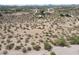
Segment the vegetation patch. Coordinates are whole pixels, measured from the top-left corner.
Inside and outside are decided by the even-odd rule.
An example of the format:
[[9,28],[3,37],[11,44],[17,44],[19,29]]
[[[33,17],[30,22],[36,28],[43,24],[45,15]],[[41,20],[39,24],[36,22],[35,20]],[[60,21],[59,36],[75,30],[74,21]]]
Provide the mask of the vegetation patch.
[[35,42],[32,42],[31,45],[35,45]]
[[52,48],[52,46],[47,42],[45,42],[44,45],[44,49],[50,51]]
[[68,46],[68,44],[64,38],[62,36],[61,38],[55,41],[54,44],[54,45],[59,46]]
[[12,43],[6,46],[7,51],[8,50],[9,50],[13,49],[14,45],[14,43]]
[[28,47],[27,50],[30,51],[32,50],[31,47]]
[[56,53],[54,52],[50,52],[50,55],[56,55]]
[[33,48],[34,50],[38,51],[42,48],[38,45],[34,45]]
[[26,47],[25,49],[24,47],[22,50],[23,53],[26,53],[27,51]]
[[73,44],[79,44],[79,36],[73,36],[75,37],[70,37],[70,43]]
[[16,45],[15,50],[20,50],[21,48],[21,46],[17,46]]
[[3,52],[4,55],[8,54],[8,51],[6,50],[4,51]]

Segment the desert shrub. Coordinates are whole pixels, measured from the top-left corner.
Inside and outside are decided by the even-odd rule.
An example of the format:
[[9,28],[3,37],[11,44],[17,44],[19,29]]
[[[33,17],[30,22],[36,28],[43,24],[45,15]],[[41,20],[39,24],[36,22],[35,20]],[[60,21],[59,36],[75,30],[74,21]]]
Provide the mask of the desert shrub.
[[22,50],[23,53],[26,53],[27,51],[26,47],[25,49],[24,47]]
[[23,40],[22,36],[20,39],[21,40]]
[[79,44],[79,36],[74,36],[76,37],[70,37],[70,43],[73,44]]
[[40,13],[41,15],[45,16],[44,10],[41,10]]
[[31,34],[27,34],[28,38],[32,37],[32,35]]
[[15,50],[20,50],[21,48],[21,46],[17,46],[16,45]]
[[50,52],[50,55],[56,55],[56,53],[54,52]]
[[5,39],[7,37],[3,36],[2,35],[2,39]]
[[67,17],[71,17],[71,15],[67,14],[64,15]]
[[35,45],[34,41],[33,43],[32,41],[31,45]]
[[43,43],[44,42],[41,38],[39,41],[39,42]]
[[54,45],[56,45],[53,40],[49,40],[50,43]]
[[33,49],[37,51],[38,51],[42,48],[38,45],[34,45],[36,46],[33,46]]
[[0,12],[0,16],[4,16],[1,14]]
[[11,30],[9,29],[7,29],[7,32],[11,32]]
[[22,40],[17,40],[17,43],[20,43],[21,41]]
[[19,9],[16,9],[16,12],[21,12],[23,10]]
[[4,42],[4,46],[5,45],[8,43]]
[[8,43],[13,42],[11,40],[7,39],[6,42]]
[[45,42],[44,45],[44,49],[50,51],[52,48],[52,46],[47,42]]
[[27,47],[27,50],[30,51],[31,51],[31,47]]
[[60,14],[61,17],[65,17],[63,16],[67,17],[71,17],[71,15],[67,14]]
[[30,41],[27,39],[25,39],[25,43],[28,43]]
[[36,38],[38,38],[37,34],[35,37]]
[[61,46],[68,46],[68,45],[64,38],[62,36],[61,38],[55,41],[54,44],[54,45]]
[[25,46],[27,46],[27,43],[25,43]]
[[4,40],[2,40],[1,42],[3,45],[4,41]]
[[4,55],[8,54],[8,52],[6,49],[4,52],[3,50],[3,54],[6,54]]
[[1,43],[0,46],[1,47],[2,47]]
[[[2,29],[2,25],[0,25],[0,29]],[[0,21],[0,23],[1,23],[1,22]]]
[[14,45],[14,43],[12,43],[6,46],[7,51],[8,50],[9,50],[13,49]]
[[2,46],[0,43],[0,49],[1,51]]
[[0,51],[2,49],[0,46]]
[[64,15],[62,14],[59,15],[62,17],[64,17]]
[[8,38],[12,38],[14,36],[10,35],[9,34]]

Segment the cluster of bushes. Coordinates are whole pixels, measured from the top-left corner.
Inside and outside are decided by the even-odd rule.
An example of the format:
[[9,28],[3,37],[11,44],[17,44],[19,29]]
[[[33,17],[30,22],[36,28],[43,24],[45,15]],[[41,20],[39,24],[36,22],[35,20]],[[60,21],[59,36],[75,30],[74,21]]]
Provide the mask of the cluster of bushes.
[[60,14],[61,17],[71,17],[71,15],[67,14]]
[[48,42],[45,42],[44,45],[44,49],[50,51],[51,51],[52,47]]
[[79,36],[73,36],[75,37],[70,37],[70,39],[69,39],[71,44],[79,44]]
[[69,46],[68,42],[62,37],[54,41],[50,40],[51,43],[56,46],[60,46],[64,47],[65,46]]

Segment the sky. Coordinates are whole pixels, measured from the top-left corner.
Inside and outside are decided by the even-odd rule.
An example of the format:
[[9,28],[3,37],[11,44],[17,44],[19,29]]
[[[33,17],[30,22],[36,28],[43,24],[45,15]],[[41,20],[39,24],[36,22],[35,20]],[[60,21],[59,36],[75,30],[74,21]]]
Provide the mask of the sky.
[[68,4],[79,4],[79,0],[0,0],[0,5],[46,5],[51,4],[55,5]]

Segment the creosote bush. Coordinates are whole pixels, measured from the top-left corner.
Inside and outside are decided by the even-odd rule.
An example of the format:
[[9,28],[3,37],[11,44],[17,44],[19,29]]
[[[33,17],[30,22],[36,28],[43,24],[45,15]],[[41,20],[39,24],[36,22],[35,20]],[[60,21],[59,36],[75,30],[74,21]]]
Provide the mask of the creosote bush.
[[27,51],[26,47],[25,49],[24,47],[22,50],[23,53],[26,53]]
[[13,49],[14,45],[14,43],[12,43],[6,46],[7,51],[8,50],[9,50]]
[[44,45],[44,49],[50,51],[51,51],[52,47],[48,42],[45,42]]
[[62,14],[59,15],[62,17],[64,17],[64,15]]
[[34,50],[38,51],[42,48],[38,45],[34,45],[33,48]]
[[17,40],[17,43],[20,43],[21,41],[22,40]]
[[42,43],[44,42],[41,38],[41,40],[38,41]]
[[17,46],[16,45],[15,50],[20,50],[21,48],[21,46]]
[[35,45],[35,42],[32,42],[31,45]]
[[2,47],[1,43],[0,46],[1,47]]
[[0,51],[2,49],[2,45],[0,43]]
[[8,51],[6,50],[4,51],[3,52],[4,55],[8,54]]
[[68,44],[62,36],[61,38],[55,41],[54,44],[54,45],[59,46],[68,46]]
[[56,53],[54,52],[50,52],[50,55],[56,55]]
[[9,43],[12,41],[8,39],[7,38],[6,42]]
[[31,47],[27,47],[27,50],[30,51],[32,50]]
[[10,35],[9,34],[8,38],[12,38],[14,36]]
[[75,37],[70,37],[70,43],[73,44],[79,44],[79,36],[73,36]]
[[25,43],[28,43],[30,41],[27,39],[25,39]]
[[71,15],[67,14],[64,15],[67,17],[71,17]]
[[4,16],[1,14],[0,12],[0,16]]

